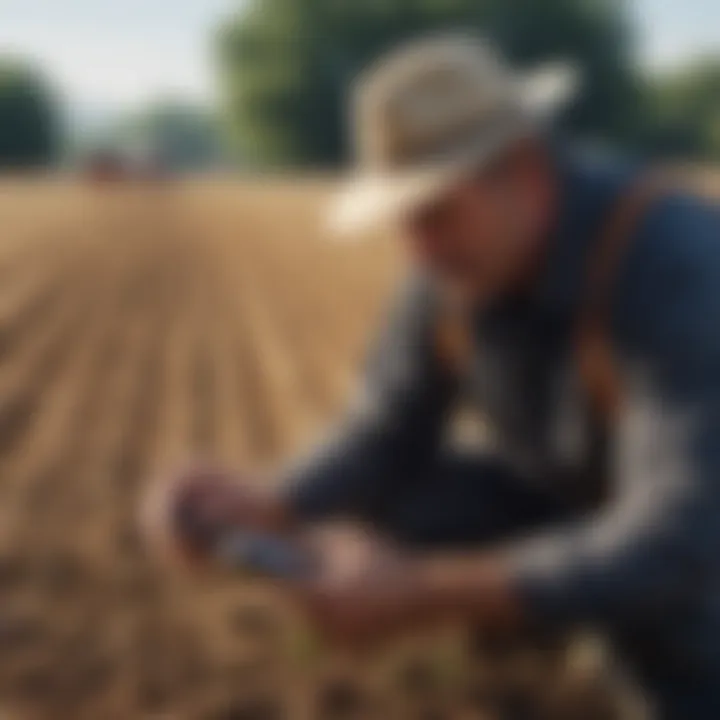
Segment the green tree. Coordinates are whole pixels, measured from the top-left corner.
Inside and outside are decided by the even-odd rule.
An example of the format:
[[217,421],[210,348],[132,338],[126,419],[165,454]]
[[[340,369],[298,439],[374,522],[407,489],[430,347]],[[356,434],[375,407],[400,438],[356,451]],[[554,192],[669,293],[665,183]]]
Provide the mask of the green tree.
[[720,160],[720,57],[696,61],[667,75],[655,79],[651,86],[651,107],[653,111],[652,122],[649,126],[649,143],[655,152],[666,155],[676,155],[699,159]]
[[221,156],[220,134],[216,118],[204,108],[183,100],[167,99],[155,103],[139,113],[121,122],[120,127],[116,132],[116,143],[151,155],[173,170],[200,170],[217,164]]
[[54,99],[43,78],[30,67],[16,60],[8,59],[0,59],[0,168],[10,168],[14,169],[47,165],[56,160],[58,154],[60,132]]
[[623,6],[616,0],[393,0],[249,0],[246,7],[224,24],[219,34],[219,58],[225,95],[227,119],[232,138],[243,153],[261,164],[333,164],[347,154],[344,115],[345,100],[353,77],[374,58],[400,41],[436,30],[469,28],[494,39],[515,62],[526,66],[545,59],[572,58],[585,70],[585,91],[568,118],[572,128],[621,140],[632,138],[634,109],[638,107],[640,85],[631,68],[631,39]]

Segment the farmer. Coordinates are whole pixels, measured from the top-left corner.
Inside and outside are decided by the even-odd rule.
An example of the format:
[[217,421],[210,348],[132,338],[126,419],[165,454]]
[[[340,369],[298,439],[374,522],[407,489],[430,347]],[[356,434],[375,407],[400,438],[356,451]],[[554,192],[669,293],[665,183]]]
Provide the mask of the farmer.
[[[394,53],[360,80],[353,109],[359,168],[333,211],[333,229],[348,235],[388,221],[399,227],[413,269],[373,357],[366,385],[347,421],[333,439],[271,492],[219,470],[190,470],[174,480],[150,515],[155,542],[202,560],[204,550],[174,523],[179,508],[209,524],[240,524],[300,538],[321,519],[351,519],[360,530],[338,542],[336,531],[312,536],[322,571],[303,581],[301,595],[309,613],[326,633],[339,640],[380,639],[454,618],[495,628],[593,626],[612,638],[668,718],[720,718],[720,215],[670,179],[642,169],[571,152],[551,132],[553,114],[573,92],[573,74],[557,66],[521,79],[483,41],[445,35],[417,42]],[[490,430],[483,449],[460,449],[449,431],[457,401],[482,413]]]

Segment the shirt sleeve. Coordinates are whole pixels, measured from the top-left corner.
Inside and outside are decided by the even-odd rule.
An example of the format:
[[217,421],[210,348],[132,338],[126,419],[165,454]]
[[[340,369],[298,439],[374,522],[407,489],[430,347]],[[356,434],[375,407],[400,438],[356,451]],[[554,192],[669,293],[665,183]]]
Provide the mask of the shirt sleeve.
[[287,484],[289,501],[299,516],[309,519],[360,512],[373,507],[404,483],[413,482],[431,463],[437,451],[446,415],[454,389],[454,381],[438,361],[434,346],[434,299],[427,282],[415,277],[402,291],[373,352],[363,387],[338,431],[305,459],[290,470]]
[[653,213],[645,225],[621,279],[616,305],[615,329],[622,347],[623,412],[614,433],[613,471],[614,499],[594,516],[542,536],[529,538],[507,549],[510,571],[532,615],[553,622],[617,622],[693,605],[720,576],[720,416],[720,224],[714,213],[675,199]]

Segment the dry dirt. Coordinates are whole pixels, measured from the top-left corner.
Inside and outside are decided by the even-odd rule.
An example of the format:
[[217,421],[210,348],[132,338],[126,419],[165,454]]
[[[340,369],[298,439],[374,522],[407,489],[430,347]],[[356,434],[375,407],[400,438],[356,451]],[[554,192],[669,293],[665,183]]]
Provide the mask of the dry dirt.
[[342,406],[398,266],[390,245],[377,238],[361,245],[337,246],[318,236],[317,212],[326,191],[322,183],[203,182],[150,187],[79,185],[30,181],[0,183],[0,718],[4,720],[150,718],[208,720],[357,719],[611,718],[606,693],[598,689],[597,653],[586,643],[568,652],[559,640],[515,649],[481,638],[460,658],[455,640],[433,639],[428,648],[404,648],[359,664],[322,654],[261,591],[232,578],[194,581],[165,575],[147,561],[133,525],[136,503],[148,478],[191,457],[211,457],[239,466],[265,466],[303,446]]

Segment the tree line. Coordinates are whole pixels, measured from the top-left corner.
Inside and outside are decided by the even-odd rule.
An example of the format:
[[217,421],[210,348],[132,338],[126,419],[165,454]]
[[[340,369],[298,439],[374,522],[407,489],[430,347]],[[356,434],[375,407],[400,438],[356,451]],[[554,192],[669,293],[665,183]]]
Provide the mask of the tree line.
[[[562,121],[573,134],[600,139],[644,153],[720,160],[720,55],[651,78],[639,70],[635,59],[636,37],[624,0],[361,0],[246,0],[240,9],[222,22],[214,39],[222,102],[211,122],[205,112],[182,105],[153,109],[141,122],[146,135],[163,140],[177,154],[188,146],[194,159],[206,152],[218,155],[217,135],[221,135],[238,161],[249,167],[298,167],[335,166],[347,159],[346,104],[353,79],[371,60],[401,41],[437,30],[465,29],[489,37],[520,67],[565,57],[574,60],[583,70],[584,83],[581,95]],[[43,79],[28,68],[0,61],[0,166],[31,165],[50,161],[59,151],[56,107]]]
[[637,40],[625,1],[619,0],[362,0],[247,0],[243,9],[225,22],[218,34],[218,56],[225,102],[223,112],[234,146],[247,161],[261,165],[333,165],[347,158],[348,148],[344,112],[352,78],[375,57],[401,41],[436,30],[463,28],[490,38],[520,67],[560,58],[573,60],[583,69],[583,93],[564,119],[567,129],[580,136],[602,139],[640,152],[720,160],[720,57],[697,62],[661,77],[647,77],[638,68],[635,55]]
[[60,142],[60,127],[56,100],[41,74],[31,66],[14,59],[0,59],[0,167],[20,169],[47,165],[56,159]]

